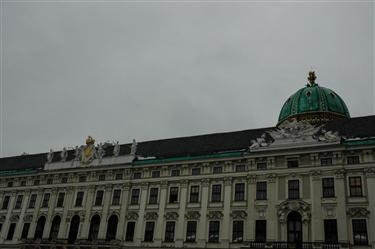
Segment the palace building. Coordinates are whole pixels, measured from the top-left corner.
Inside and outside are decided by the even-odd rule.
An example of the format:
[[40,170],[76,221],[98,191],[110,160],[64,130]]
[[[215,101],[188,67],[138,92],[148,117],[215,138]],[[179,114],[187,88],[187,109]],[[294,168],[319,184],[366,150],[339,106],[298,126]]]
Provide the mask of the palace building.
[[273,127],[142,142],[134,141],[128,144],[110,143],[97,143],[90,135],[82,145],[46,153],[0,158],[0,248],[127,248],[165,247],[186,248],[296,248],[310,249],[375,248],[375,116],[351,117],[344,101],[335,92],[316,83],[314,73],[310,72],[307,85],[300,89],[288,98],[281,109],[277,124]]

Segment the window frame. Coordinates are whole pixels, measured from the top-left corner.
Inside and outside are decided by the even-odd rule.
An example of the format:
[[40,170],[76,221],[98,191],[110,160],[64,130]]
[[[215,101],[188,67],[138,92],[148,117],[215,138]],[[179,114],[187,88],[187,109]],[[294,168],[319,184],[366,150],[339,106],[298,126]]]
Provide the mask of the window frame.
[[[232,225],[232,242],[235,243],[239,243],[243,242],[244,238],[244,221],[242,220],[233,220]],[[241,227],[241,229],[237,229],[240,227]],[[238,239],[239,238],[241,239]]]
[[[323,198],[334,198],[335,196],[335,181],[334,177],[326,177],[322,178],[322,194]],[[330,182],[331,181],[333,182]],[[331,184],[333,185],[330,185]]]
[[[289,179],[287,183],[288,195],[288,199],[293,200],[297,200],[301,198],[300,187],[300,180],[298,179]],[[299,183],[297,184],[292,188],[291,189],[291,185],[292,181],[294,183]],[[295,194],[296,194],[296,196],[292,195]],[[295,187],[296,186],[298,187]],[[295,192],[292,192],[293,191]]]
[[[197,224],[198,222],[194,220],[188,220],[186,224],[186,233],[185,242],[196,242],[197,236]],[[194,224],[193,226],[189,226],[189,224]]]
[[[363,187],[362,176],[350,176],[348,177],[349,193],[350,197],[363,197],[364,195],[363,191]],[[358,184],[360,185],[355,184],[351,184],[354,183],[352,180],[360,180],[355,183],[360,183]]]
[[222,202],[222,184],[212,184],[211,187],[211,202],[215,203]]
[[[178,203],[179,201],[179,187],[177,186],[170,186],[169,188],[169,192],[168,203],[171,204]],[[173,189],[173,194],[172,192]],[[173,200],[172,198],[173,196]]]
[[[234,201],[245,201],[246,185],[244,182],[238,182],[234,184]],[[243,186],[242,189],[238,186]]]
[[[78,191],[77,193],[76,191],[76,196],[74,204],[74,207],[83,207],[83,203],[84,195],[85,195],[84,191]],[[82,196],[79,195],[83,194],[82,195]],[[80,200],[79,202],[77,201]]]
[[[153,221],[146,221],[145,223],[144,238],[144,242],[153,242],[154,240],[155,224],[155,222]],[[152,223],[152,227],[151,225]]]
[[49,207],[49,203],[51,195],[50,193],[44,193],[41,205],[41,208],[47,208]]
[[267,200],[267,181],[260,181],[256,183],[256,200]]
[[[189,203],[199,203],[200,199],[200,185],[192,185],[190,186]],[[193,191],[193,189],[194,187],[194,190],[198,190],[197,191]]]
[[[219,220],[210,220],[208,226],[208,242],[211,243],[219,243],[220,241],[220,225],[221,225]],[[215,228],[214,224],[218,224],[217,225]]]
[[[96,191],[95,195],[95,199],[94,204],[93,206],[98,207],[103,205],[104,194],[104,190],[102,189],[100,189]],[[99,194],[100,192],[100,196]]]
[[159,188],[157,187],[151,187],[149,193],[148,204],[153,205],[154,205],[158,204],[159,192]]
[[165,231],[164,238],[164,242],[174,242],[175,238],[175,232],[176,222],[174,221],[166,221]]
[[[112,200],[111,205],[115,206],[119,206],[121,203],[120,204],[121,200],[121,197],[122,193],[121,189],[114,189],[112,195]],[[117,195],[115,194],[118,193]],[[116,203],[115,201],[116,199]]]
[[[368,232],[367,219],[352,219],[352,225],[353,243],[355,245],[368,245],[369,239]],[[360,240],[356,239],[356,235],[363,236],[366,238],[364,239],[362,238],[358,239]],[[356,228],[354,227],[356,227],[356,223],[358,223],[357,225],[361,226]],[[361,223],[363,224],[358,224]]]
[[[133,188],[131,191],[130,201],[130,205],[137,205],[139,204],[140,192],[141,192],[139,188]],[[136,195],[133,193],[137,193]]]

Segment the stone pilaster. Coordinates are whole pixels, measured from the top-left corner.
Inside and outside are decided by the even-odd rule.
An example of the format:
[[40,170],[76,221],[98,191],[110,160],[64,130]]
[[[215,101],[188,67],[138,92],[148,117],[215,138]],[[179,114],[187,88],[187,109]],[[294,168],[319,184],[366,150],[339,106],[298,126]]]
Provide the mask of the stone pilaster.
[[[277,175],[275,174],[271,174],[267,175],[267,201],[268,199],[266,215],[267,219],[267,240],[270,241],[277,241],[278,225],[277,218],[278,220],[277,215],[274,209],[275,206],[276,208],[277,202],[277,183],[276,185]],[[253,226],[254,228],[252,229],[255,229],[255,225]],[[255,197],[255,192],[254,195]]]
[[324,241],[323,226],[324,228],[323,220],[322,211],[323,213],[321,200],[322,196],[322,184],[321,173],[318,171],[314,171],[312,172],[311,173],[311,187],[312,185],[311,192],[312,205],[311,208],[311,216],[312,242],[322,242]]
[[64,207],[61,221],[60,228],[58,234],[58,239],[67,239],[68,237],[69,229],[70,225],[70,221],[68,218],[68,212],[71,208],[73,204],[74,190],[74,188],[72,187],[68,187],[66,191],[64,203]]
[[[344,169],[340,169],[335,172],[335,188],[337,199],[337,205],[336,216],[339,217],[346,217],[346,196],[347,198],[346,190],[345,171]],[[347,243],[349,239],[347,231],[348,229],[347,219],[345,218],[339,218],[341,219],[337,219],[338,237],[338,241],[341,243]]]
[[107,223],[109,208],[111,199],[112,191],[112,185],[108,184],[105,188],[104,201],[104,203],[102,215],[99,229],[98,238],[99,239],[105,239],[106,235],[107,227]]
[[222,226],[221,231],[221,243],[222,247],[227,248],[229,248],[230,238],[230,230],[231,226],[230,217],[231,199],[232,185],[232,177],[228,177],[224,179],[224,206],[223,219],[221,225]]
[[375,248],[375,194],[370,191],[375,191],[375,168],[365,169],[365,173],[367,184],[367,193],[369,204],[369,212],[370,210],[368,222],[368,227],[369,245],[371,245],[373,249]]
[[183,247],[184,237],[184,232],[185,220],[184,218],[186,209],[186,205],[188,196],[187,197],[188,187],[188,181],[183,179],[180,183],[180,201],[179,210],[178,214],[179,214],[178,220],[176,228],[176,236],[175,241],[176,247]]
[[121,199],[120,215],[119,219],[118,230],[116,235],[116,239],[121,240],[125,240],[125,226],[126,222],[125,220],[128,206],[129,202],[129,194],[130,188],[131,186],[129,182],[127,182],[123,184],[123,187]]
[[209,196],[209,189],[210,183],[209,179],[202,179],[202,185],[201,183],[202,188],[201,192],[202,196],[201,201],[201,207],[200,214],[201,214],[197,230],[197,247],[205,247],[207,238],[206,228],[207,226],[207,211]]
[[141,188],[140,201],[139,216],[138,220],[136,224],[134,238],[134,243],[136,246],[140,246],[143,240],[144,217],[146,204],[147,200],[148,187],[148,183],[143,183],[142,187]]
[[14,191],[13,190],[10,194],[10,198],[8,206],[8,208],[5,221],[2,228],[2,232],[0,234],[0,243],[2,243],[5,239],[8,233],[10,224],[10,218],[12,214],[12,209],[13,211],[16,196],[16,192]]
[[22,207],[19,220],[17,225],[16,226],[15,235],[14,233],[14,238],[16,241],[20,239],[23,227],[24,222],[23,218],[24,218],[28,203],[30,195],[30,190],[26,190],[24,193],[24,197],[22,203]]
[[159,247],[160,247],[163,240],[164,228],[164,212],[167,199],[168,185],[169,184],[165,181],[166,182],[161,182],[160,187],[160,192],[159,205],[158,216],[155,228],[154,245],[154,246]]
[[33,219],[30,225],[30,227],[29,232],[27,237],[30,239],[33,239],[34,237],[37,221],[39,217],[38,216],[39,212],[43,197],[44,193],[45,192],[41,189],[39,189],[37,193],[37,197],[36,199],[35,206],[33,214]]
[[58,191],[57,188],[54,188],[53,190],[52,188],[51,195],[46,219],[46,223],[43,231],[43,235],[42,238],[44,239],[48,239],[49,237],[52,221],[53,216],[53,212],[55,208],[56,200]]
[[89,186],[88,188],[86,201],[85,206],[86,207],[85,214],[85,219],[82,225],[81,233],[80,234],[79,238],[82,239],[88,239],[90,222],[92,208],[94,204],[95,190],[96,190],[95,186]]
[[245,241],[253,241],[255,238],[255,222],[256,218],[254,210],[255,210],[255,203],[256,183],[256,175],[248,175],[247,178],[247,218],[244,236]]

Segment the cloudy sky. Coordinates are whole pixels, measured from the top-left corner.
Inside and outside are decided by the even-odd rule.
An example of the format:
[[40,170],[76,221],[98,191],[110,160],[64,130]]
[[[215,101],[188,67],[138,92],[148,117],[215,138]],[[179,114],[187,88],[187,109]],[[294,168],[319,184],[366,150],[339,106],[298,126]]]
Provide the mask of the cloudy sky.
[[1,106],[1,143],[0,156],[18,155],[23,152],[34,153],[83,144],[86,136],[91,134],[98,141],[117,140],[121,143],[128,143],[134,138],[138,141],[230,131],[275,125],[283,102],[294,92],[305,85],[308,71],[314,69],[318,76],[317,82],[334,90],[346,101],[352,116],[374,115],[375,110],[374,95],[374,1],[357,1],[342,3],[330,1],[269,1],[264,3],[251,1],[220,2],[210,1],[144,1],[112,2],[88,1],[2,1],[1,38],[2,43]]

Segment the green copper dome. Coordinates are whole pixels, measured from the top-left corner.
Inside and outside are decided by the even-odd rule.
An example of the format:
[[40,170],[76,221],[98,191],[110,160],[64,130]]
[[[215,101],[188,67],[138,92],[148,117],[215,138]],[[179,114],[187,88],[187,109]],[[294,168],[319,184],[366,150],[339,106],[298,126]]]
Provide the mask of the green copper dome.
[[346,105],[339,95],[338,95],[333,91],[327,88],[322,87],[315,83],[316,76],[314,72],[310,72],[308,79],[310,83],[303,88],[300,89],[290,97],[286,101],[281,110],[278,121],[278,125],[282,123],[283,121],[295,118],[298,120],[305,120],[315,124],[320,124],[334,119],[343,118],[350,118],[350,114]]

